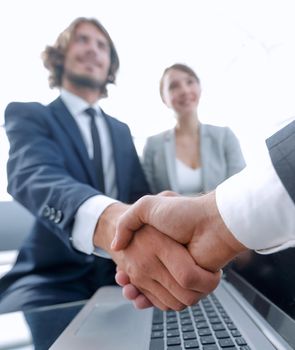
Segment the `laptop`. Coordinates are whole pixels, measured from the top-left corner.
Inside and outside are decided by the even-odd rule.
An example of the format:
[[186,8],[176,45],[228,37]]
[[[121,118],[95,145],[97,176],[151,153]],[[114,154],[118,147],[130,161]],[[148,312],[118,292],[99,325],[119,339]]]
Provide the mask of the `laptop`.
[[291,248],[285,251],[265,256],[251,252],[247,252],[241,255],[224,270],[223,279],[215,291],[197,304],[180,312],[169,311],[163,312],[154,308],[143,310],[136,310],[131,303],[122,297],[121,288],[114,286],[101,288],[93,296],[51,347],[52,350],[70,349],[89,350],[93,349],[112,350],[181,350],[186,349],[209,350],[225,349],[254,350],[295,349],[295,248]]

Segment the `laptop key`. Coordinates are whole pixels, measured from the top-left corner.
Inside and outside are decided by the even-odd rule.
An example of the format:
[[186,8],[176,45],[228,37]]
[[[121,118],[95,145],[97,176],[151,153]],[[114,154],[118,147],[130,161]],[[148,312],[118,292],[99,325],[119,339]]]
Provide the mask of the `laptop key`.
[[220,324],[221,322],[220,318],[218,317],[213,317],[211,318],[210,316],[209,320],[211,324]]
[[229,338],[225,338],[227,339],[220,339],[219,341],[219,345],[223,348],[227,348],[235,346],[234,342]]
[[169,330],[171,331],[167,331],[167,336],[168,338],[175,337],[179,337],[179,335],[180,335],[178,330]]
[[194,332],[186,332],[188,333],[183,333],[183,339],[185,340],[189,340],[196,339],[196,336]]
[[152,326],[152,331],[163,331],[163,325],[161,324],[156,324]]
[[235,338],[236,343],[240,346],[247,345],[247,343],[244,338],[240,337],[239,338]]
[[205,317],[203,316],[197,316],[195,317],[194,318],[195,322],[202,322],[206,321]]
[[213,345],[207,345],[203,346],[202,350],[219,350],[218,346],[215,344]]
[[185,349],[199,349],[199,344],[197,340],[188,340],[190,341],[185,341],[184,343]]
[[210,328],[202,328],[204,329],[200,329],[198,332],[199,336],[213,335],[212,334]]
[[218,339],[229,338],[230,338],[230,336],[228,332],[226,331],[217,331],[216,333],[215,331],[215,335]]
[[163,312],[161,310],[155,309],[154,308],[153,317],[153,322],[151,323],[155,324],[159,324],[163,323]]
[[178,329],[178,323],[170,323],[166,325],[167,329],[168,330],[173,330]]
[[214,331],[225,330],[225,328],[223,324],[213,324],[212,327]]
[[233,323],[229,323],[228,325],[227,323],[227,327],[231,330],[236,330],[237,328]]
[[216,343],[213,337],[211,336],[203,336],[202,338],[201,336],[201,341],[202,345],[212,344],[216,344]]
[[181,327],[181,329],[183,333],[188,332],[194,331],[194,327],[191,325],[185,325]]
[[201,323],[196,323],[196,327],[197,329],[208,328],[208,326],[207,322],[199,322]]
[[152,339],[159,338],[163,338],[164,334],[162,331],[155,331],[151,333],[151,337]]
[[150,344],[149,350],[164,350],[164,340],[162,339],[151,339]]
[[167,341],[167,345],[169,346],[176,345],[180,345],[181,343],[181,341],[179,337],[174,337],[176,338],[168,338]]
[[240,330],[232,330],[231,333],[233,337],[240,337],[241,335],[242,334],[238,331]]
[[240,350],[251,350],[251,348],[247,345],[245,346],[240,347]]
[[181,320],[181,324],[184,325],[191,325],[192,323],[193,322],[189,319],[183,319],[185,320]]

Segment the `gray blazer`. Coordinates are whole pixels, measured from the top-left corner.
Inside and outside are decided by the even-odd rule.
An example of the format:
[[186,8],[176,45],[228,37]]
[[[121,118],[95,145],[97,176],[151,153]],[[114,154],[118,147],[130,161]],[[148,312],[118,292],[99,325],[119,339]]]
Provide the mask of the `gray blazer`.
[[[201,166],[203,182],[203,192],[207,192],[214,189],[227,178],[240,171],[245,167],[245,162],[243,157],[238,139],[228,127],[221,127],[204,124],[200,124]],[[171,190],[179,193],[176,171],[175,132],[173,128],[148,138],[143,153],[143,167],[152,192],[153,194],[166,190]]]

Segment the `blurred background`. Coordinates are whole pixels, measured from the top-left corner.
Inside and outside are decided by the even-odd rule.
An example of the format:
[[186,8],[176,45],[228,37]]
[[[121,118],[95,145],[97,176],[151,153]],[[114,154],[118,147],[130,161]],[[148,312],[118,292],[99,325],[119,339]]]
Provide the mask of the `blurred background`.
[[131,129],[138,152],[140,156],[146,137],[174,126],[173,114],[161,102],[158,89],[160,77],[164,68],[176,62],[185,63],[191,66],[201,78],[202,94],[199,109],[199,117],[202,122],[229,126],[238,136],[247,162],[254,160],[259,161],[259,145],[270,132],[295,115],[295,41],[294,0],[130,0],[100,0],[66,1],[10,0],[0,5],[1,64],[0,69],[1,84],[0,115],[0,201],[11,199],[6,191],[6,164],[8,153],[8,144],[3,126],[5,106],[12,101],[37,101],[47,104],[58,95],[58,91],[49,89],[47,79],[48,75],[40,60],[40,54],[47,44],[53,44],[58,34],[75,18],[81,16],[98,18],[109,32],[118,50],[121,64],[116,86],[110,86],[109,97],[101,102],[102,108],[108,113],[127,123]]

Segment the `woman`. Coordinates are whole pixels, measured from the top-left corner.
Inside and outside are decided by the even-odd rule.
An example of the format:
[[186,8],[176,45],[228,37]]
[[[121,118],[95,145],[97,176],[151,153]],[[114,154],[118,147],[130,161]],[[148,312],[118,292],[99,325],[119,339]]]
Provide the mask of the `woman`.
[[198,106],[201,93],[200,80],[194,71],[189,67],[183,64],[175,64],[165,70],[160,81],[160,95],[167,107],[172,109],[176,117],[176,125],[173,130],[168,130],[148,138],[143,155],[143,165],[152,193],[158,193],[164,190],[171,190],[186,195],[195,195],[215,189],[218,184],[244,168],[245,162],[240,147],[238,139],[228,127],[221,127],[199,123],[198,116]]

